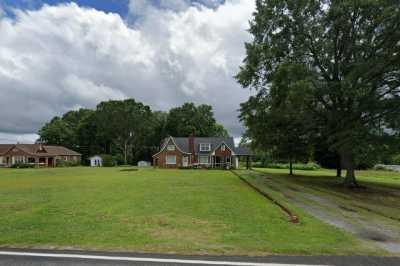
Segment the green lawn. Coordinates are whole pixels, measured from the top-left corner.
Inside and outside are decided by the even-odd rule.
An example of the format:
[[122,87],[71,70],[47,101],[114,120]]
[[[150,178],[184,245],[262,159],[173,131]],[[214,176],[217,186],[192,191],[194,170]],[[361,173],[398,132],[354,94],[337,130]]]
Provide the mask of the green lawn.
[[80,168],[39,169],[0,169],[0,246],[13,247],[72,248],[153,252],[174,252],[188,254],[234,254],[261,255],[274,253],[297,254],[381,254],[379,250],[372,249],[358,241],[353,236],[303,213],[300,224],[292,224],[281,210],[248,187],[229,171],[195,170],[165,170],[143,169],[136,171],[124,171],[120,168]]
[[[396,188],[400,188],[400,172],[388,171],[362,170],[360,171],[356,171],[356,174],[358,181],[365,185],[385,185]],[[303,170],[294,170],[294,174],[303,178],[310,177],[321,177],[318,179],[323,180],[327,178],[334,177],[336,176],[336,170],[324,169],[311,171]],[[257,168],[254,170],[263,171],[267,173],[277,174],[281,174],[285,175],[288,174],[289,170],[283,169]],[[329,179],[332,181],[338,181],[335,179]],[[343,175],[345,175],[345,170],[343,170]],[[315,181],[315,179],[310,179],[313,180]]]

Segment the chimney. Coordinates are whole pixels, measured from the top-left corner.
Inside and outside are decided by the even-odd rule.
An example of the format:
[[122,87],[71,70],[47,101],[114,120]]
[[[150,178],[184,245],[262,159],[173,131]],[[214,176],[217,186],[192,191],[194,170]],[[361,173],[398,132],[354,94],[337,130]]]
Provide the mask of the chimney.
[[189,148],[189,152],[191,153],[192,157],[192,162],[196,162],[195,153],[195,152],[194,133],[193,133],[189,136],[188,140]]

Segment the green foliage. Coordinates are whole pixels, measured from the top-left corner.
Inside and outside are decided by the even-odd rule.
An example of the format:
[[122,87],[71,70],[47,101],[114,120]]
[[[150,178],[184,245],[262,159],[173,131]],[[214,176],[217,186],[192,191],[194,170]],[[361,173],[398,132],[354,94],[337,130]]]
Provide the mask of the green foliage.
[[56,116],[50,122],[45,124],[39,131],[40,140],[43,142],[54,145],[61,145],[71,149],[81,151],[80,139],[78,134],[81,121],[93,111],[86,109],[80,109],[76,111],[70,111],[64,114],[61,118]]
[[307,87],[304,82],[296,82],[306,75],[305,69],[301,66],[282,65],[276,74],[276,78],[271,86],[268,90],[260,90],[256,96],[250,97],[248,101],[241,104],[241,111],[240,118],[244,123],[247,128],[246,136],[250,138],[254,147],[263,150],[267,150],[276,158],[291,160],[308,160],[311,156],[312,148],[311,144],[314,132],[310,128],[312,124],[310,120],[310,117],[306,111],[306,101],[303,97],[304,91]]
[[361,159],[359,155],[370,157],[371,146],[380,147],[382,143],[399,134],[400,108],[400,60],[399,45],[400,33],[399,29],[400,10],[396,2],[383,0],[371,1],[328,1],[267,0],[256,2],[256,10],[250,29],[253,39],[251,43],[246,43],[247,56],[236,78],[244,87],[254,88],[258,93],[241,107],[241,118],[248,129],[248,134],[255,143],[261,147],[268,148],[275,146],[277,150],[287,154],[290,149],[289,140],[297,144],[296,135],[305,144],[319,145],[314,136],[320,137],[334,153],[340,154],[342,166],[348,170],[346,178],[350,185],[355,184],[354,171],[354,164]]
[[[298,170],[318,170],[322,168],[317,164],[315,163],[305,163],[307,164],[299,163],[294,163],[293,165],[293,169]],[[290,165],[286,163],[269,163],[264,166],[264,168],[281,169],[289,169],[290,167]],[[255,167],[257,167],[256,165]]]
[[73,167],[80,166],[80,163],[75,161],[68,161],[61,159],[60,159],[56,161],[56,167]]
[[141,160],[151,160],[154,153],[159,150],[161,141],[169,135],[186,137],[195,131],[198,136],[228,136],[227,132],[222,125],[216,123],[211,106],[204,105],[196,106],[192,103],[186,103],[182,107],[174,108],[169,112],[153,111],[147,106],[132,99],[127,99],[120,101],[108,101],[99,103],[95,110],[82,109],[68,112],[61,117],[56,117],[42,127],[39,132],[40,140],[46,144],[61,145],[80,152],[85,163],[90,156],[97,154],[110,154],[114,156],[118,164],[134,164]]
[[166,131],[168,135],[180,137],[186,137],[194,133],[194,134],[199,137],[224,136],[228,136],[228,134],[224,127],[216,122],[212,108],[210,105],[203,104],[196,107],[194,103],[185,103],[180,107],[172,108],[169,112],[166,124]]
[[16,163],[12,165],[11,168],[21,169],[34,168],[35,168],[35,165],[34,164],[20,163]]
[[107,154],[104,154],[100,156],[102,159],[103,160],[102,165],[104,167],[113,167],[117,165],[117,162],[115,158],[111,155]]
[[400,165],[400,154],[396,154],[398,155],[393,156],[392,161],[392,163],[396,165]]
[[253,166],[256,167],[263,167],[267,165],[268,164],[273,162],[273,158],[271,152],[256,152],[256,153],[252,160],[254,161]]

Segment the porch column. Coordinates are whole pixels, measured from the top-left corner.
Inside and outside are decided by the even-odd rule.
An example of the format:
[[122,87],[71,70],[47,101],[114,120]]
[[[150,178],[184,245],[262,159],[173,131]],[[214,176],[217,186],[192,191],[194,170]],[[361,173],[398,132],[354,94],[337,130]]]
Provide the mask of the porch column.
[[235,162],[234,165],[237,170],[239,167],[239,160],[238,156],[235,156],[234,158]]
[[48,157],[45,157],[45,163],[46,167],[50,166],[48,164]]

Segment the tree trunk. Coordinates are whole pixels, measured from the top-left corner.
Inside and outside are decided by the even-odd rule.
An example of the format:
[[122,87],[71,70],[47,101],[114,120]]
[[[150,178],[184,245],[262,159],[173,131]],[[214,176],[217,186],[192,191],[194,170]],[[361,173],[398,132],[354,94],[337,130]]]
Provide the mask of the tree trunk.
[[340,165],[338,165],[336,171],[336,177],[342,177],[342,170]]
[[125,141],[124,144],[124,164],[127,165],[127,141]]
[[293,165],[291,157],[289,160],[290,171],[289,175],[291,175],[292,177],[293,173]]
[[336,177],[342,177],[342,168],[340,156],[341,155],[337,154],[336,172]]
[[342,152],[341,155],[341,164],[346,170],[346,175],[343,183],[345,187],[353,188],[358,186],[355,176],[354,163],[354,159],[352,154],[348,152]]

